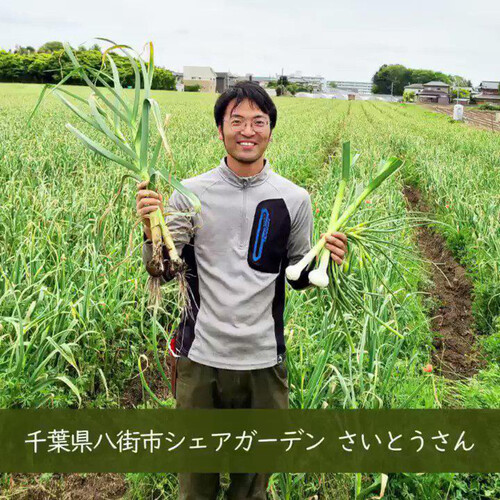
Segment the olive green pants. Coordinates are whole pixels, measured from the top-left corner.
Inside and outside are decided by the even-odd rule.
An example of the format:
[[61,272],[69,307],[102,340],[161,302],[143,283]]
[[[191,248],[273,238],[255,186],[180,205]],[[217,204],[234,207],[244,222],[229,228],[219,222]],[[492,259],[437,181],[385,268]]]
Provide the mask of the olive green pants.
[[[215,368],[197,363],[186,357],[177,358],[175,373],[175,395],[177,408],[221,409],[240,409],[244,408],[261,409],[288,409],[288,386],[286,364],[283,362],[269,368],[252,370],[232,370]],[[179,500],[216,500],[220,488],[219,473],[179,473]],[[267,498],[266,491],[270,474],[254,473],[230,474],[231,483],[227,493],[229,500],[249,499],[263,500]]]

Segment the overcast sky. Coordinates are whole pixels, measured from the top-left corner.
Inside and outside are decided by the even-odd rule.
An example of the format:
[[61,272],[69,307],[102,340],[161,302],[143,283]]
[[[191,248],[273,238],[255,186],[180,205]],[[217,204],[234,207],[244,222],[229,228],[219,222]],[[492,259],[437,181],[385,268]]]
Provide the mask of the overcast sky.
[[16,44],[38,46],[49,40],[69,41],[72,45],[89,44],[94,36],[103,36],[139,49],[149,40],[154,42],[157,64],[180,72],[185,65],[211,66],[215,71],[231,71],[238,74],[252,73],[258,76],[273,76],[284,69],[285,74],[300,70],[306,75],[323,75],[326,79],[368,81],[382,64],[400,63],[412,68],[434,69],[471,78],[476,86],[482,80],[500,80],[500,0],[420,0],[343,1],[325,0],[175,0],[79,0],[0,0],[0,49],[14,48]]

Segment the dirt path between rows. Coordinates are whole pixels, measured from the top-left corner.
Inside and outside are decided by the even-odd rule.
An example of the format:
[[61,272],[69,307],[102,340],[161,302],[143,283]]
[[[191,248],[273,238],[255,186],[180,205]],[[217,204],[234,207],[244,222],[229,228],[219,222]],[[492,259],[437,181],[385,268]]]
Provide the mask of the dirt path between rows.
[[[473,330],[472,301],[472,286],[466,274],[466,270],[456,261],[448,248],[443,237],[431,229],[423,226],[417,229],[418,246],[424,258],[432,262],[431,275],[434,286],[430,293],[439,305],[432,313],[432,327],[435,333],[433,344],[435,348],[432,354],[432,361],[438,373],[450,379],[461,379],[473,376],[485,363],[475,341],[475,335]],[[404,193],[410,209],[429,213],[429,208],[423,200],[420,192],[415,187],[405,186]]]
[[74,473],[68,474],[61,474],[55,473],[48,479],[43,480],[41,474],[12,474],[10,478],[10,488],[1,491],[0,497],[16,500],[108,500],[123,499],[128,487],[123,474],[109,473],[91,473],[83,475]]

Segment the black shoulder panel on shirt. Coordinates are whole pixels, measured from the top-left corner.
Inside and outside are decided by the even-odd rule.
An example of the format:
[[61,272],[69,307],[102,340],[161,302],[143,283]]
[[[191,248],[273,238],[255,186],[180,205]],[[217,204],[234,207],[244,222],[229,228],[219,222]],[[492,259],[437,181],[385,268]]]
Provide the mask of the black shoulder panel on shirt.
[[183,356],[187,356],[195,337],[195,325],[200,305],[199,283],[193,237],[190,242],[184,246],[181,256],[187,265],[186,277],[188,288],[190,307],[185,307],[182,312],[181,321],[176,334],[176,350],[179,355]]
[[260,202],[257,206],[254,217],[248,251],[247,262],[252,269],[267,273],[278,273],[280,270],[280,264],[287,251],[287,244],[291,228],[291,221],[288,209],[283,199],[268,199]]
[[275,335],[277,348],[277,363],[280,363],[284,359],[286,348],[284,336],[284,316],[283,318],[285,302],[285,271],[288,264],[288,260],[286,256],[282,258],[281,267],[275,283],[275,293],[272,304],[272,314],[274,322]]

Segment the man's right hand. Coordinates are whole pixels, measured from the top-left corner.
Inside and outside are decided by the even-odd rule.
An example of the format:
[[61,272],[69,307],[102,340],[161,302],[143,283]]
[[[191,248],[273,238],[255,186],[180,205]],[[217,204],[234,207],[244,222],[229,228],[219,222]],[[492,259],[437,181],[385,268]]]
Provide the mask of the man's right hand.
[[136,197],[136,207],[137,213],[143,223],[144,232],[147,238],[151,241],[150,221],[148,215],[160,208],[163,214],[163,199],[162,195],[154,191],[147,189],[148,181],[143,181],[137,185],[138,191]]

